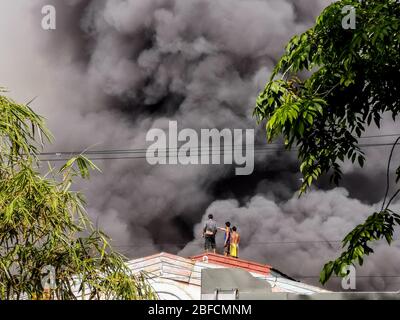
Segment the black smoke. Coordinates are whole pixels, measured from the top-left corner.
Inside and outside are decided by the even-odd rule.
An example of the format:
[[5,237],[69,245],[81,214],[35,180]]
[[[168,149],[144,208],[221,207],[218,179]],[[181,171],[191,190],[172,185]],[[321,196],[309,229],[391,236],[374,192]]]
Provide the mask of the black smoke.
[[[146,147],[145,136],[150,128],[167,128],[170,120],[178,121],[179,128],[256,129],[256,144],[265,144],[264,129],[256,124],[251,112],[257,95],[267,80],[287,41],[295,34],[306,30],[329,1],[317,0],[107,0],[30,1],[1,2],[0,34],[4,40],[0,52],[1,84],[9,86],[14,97],[27,101],[38,95],[33,107],[46,117],[56,139],[50,151],[65,151],[86,149],[122,149]],[[362,171],[345,163],[344,189],[334,189],[326,180],[321,180],[319,188],[300,200],[295,193],[301,183],[295,152],[269,151],[257,153],[255,171],[251,176],[236,176],[232,166],[151,166],[143,159],[97,161],[103,173],[94,175],[92,181],[78,185],[87,195],[89,213],[95,223],[103,228],[112,236],[115,246],[129,257],[137,257],[161,251],[191,255],[200,251],[199,224],[209,211],[213,211],[221,225],[227,218],[239,225],[243,240],[242,253],[245,258],[268,263],[294,276],[311,276],[302,280],[313,284],[323,263],[337,254],[339,247],[321,241],[341,239],[350,228],[365,218],[382,198],[385,183],[384,174],[387,150],[370,149],[368,167]],[[382,247],[360,273],[373,274],[398,273],[398,250]],[[40,26],[42,4],[54,4],[57,11],[57,30],[44,32]],[[359,289],[394,289],[390,278],[361,277]],[[384,132],[394,132],[397,128],[391,123],[384,127]],[[279,246],[270,242],[283,242]]]

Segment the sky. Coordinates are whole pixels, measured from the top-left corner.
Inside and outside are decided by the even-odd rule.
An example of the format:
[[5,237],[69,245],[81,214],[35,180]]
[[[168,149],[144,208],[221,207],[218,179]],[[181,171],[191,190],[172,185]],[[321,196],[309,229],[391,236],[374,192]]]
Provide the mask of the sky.
[[[0,86],[8,87],[8,95],[23,103],[35,98],[31,107],[45,118],[56,140],[45,149],[51,152],[85,150],[146,149],[146,133],[153,128],[167,128],[170,121],[177,121],[180,128],[255,129],[257,144],[265,143],[264,127],[258,126],[251,113],[256,97],[265,84],[287,41],[311,26],[318,15],[331,1],[322,0],[67,0],[5,0],[0,2]],[[114,246],[131,259],[162,251],[188,256],[199,253],[202,249],[201,228],[208,214],[213,213],[220,226],[227,220],[238,226],[242,239],[240,257],[272,265],[277,269],[307,283],[316,284],[319,272],[324,263],[336,257],[340,251],[340,241],[350,230],[378,208],[384,194],[385,172],[389,148],[366,148],[367,163],[363,170],[346,162],[343,166],[345,175],[340,187],[334,188],[324,178],[307,194],[299,199],[296,192],[301,184],[295,152],[268,151],[256,153],[254,174],[247,176],[236,176],[233,165],[207,165],[189,166],[175,165],[151,166],[143,159],[120,159],[95,161],[102,173],[95,173],[89,182],[79,182],[77,186],[87,197],[89,214],[95,224],[103,229],[112,237]],[[375,252],[357,272],[357,290],[400,290],[400,245],[395,241],[391,248],[382,243],[377,244]],[[57,28],[51,31],[41,29],[41,7],[48,4],[56,6]],[[398,126],[387,116],[381,130],[371,126],[365,135],[399,133]],[[393,141],[393,137],[367,139],[368,143]],[[340,289],[338,278],[333,280],[327,288]]]

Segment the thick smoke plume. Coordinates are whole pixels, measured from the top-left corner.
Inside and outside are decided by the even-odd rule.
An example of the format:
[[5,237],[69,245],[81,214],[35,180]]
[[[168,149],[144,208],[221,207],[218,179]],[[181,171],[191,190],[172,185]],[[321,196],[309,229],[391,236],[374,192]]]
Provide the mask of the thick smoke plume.
[[[330,1],[324,0],[57,0],[37,1],[19,0],[0,2],[0,37],[2,41],[0,53],[1,85],[6,85],[17,100],[28,101],[37,96],[32,107],[47,118],[57,141],[47,151],[76,151],[90,147],[94,150],[146,148],[145,135],[150,128],[167,128],[169,119],[177,121],[180,128],[214,128],[257,129],[257,143],[265,143],[263,129],[257,127],[251,115],[256,95],[265,83],[285,44],[294,34],[304,31]],[[382,200],[384,179],[382,174],[388,153],[373,148],[367,150],[373,174],[346,164],[347,179],[343,183],[348,190],[316,191],[298,201],[293,194],[300,184],[295,154],[270,151],[257,154],[255,174],[248,177],[236,177],[231,166],[149,166],[144,159],[97,161],[103,173],[94,175],[92,181],[79,185],[88,197],[88,210],[94,221],[111,235],[117,248],[130,257],[137,257],[163,250],[188,255],[198,252],[200,222],[209,211],[213,211],[221,224],[228,218],[239,225],[243,240],[242,257],[269,263],[290,274],[302,276],[316,276],[323,262],[337,254],[338,245],[307,241],[339,240],[353,226],[373,210],[373,204]],[[398,274],[398,252],[396,248],[378,248],[376,254],[362,271],[367,275]],[[41,6],[52,3],[57,9],[57,28],[54,32],[41,30]],[[394,278],[360,277],[362,289],[393,289]],[[395,132],[395,126],[390,122],[380,133]],[[300,243],[275,245],[266,244],[275,241]],[[305,278],[304,282],[315,282],[316,278]],[[323,182],[320,188],[328,188]]]
[[[299,199],[297,195],[286,201],[277,201],[273,193],[255,196],[242,205],[235,199],[214,201],[207,209],[201,223],[195,226],[196,239],[189,243],[181,252],[183,256],[192,255],[201,250],[201,231],[208,214],[212,213],[222,227],[226,220],[239,227],[239,233],[244,235],[240,245],[240,258],[267,262],[274,266],[281,266],[281,271],[286,273],[302,281],[317,284],[320,271],[325,263],[338,255],[341,247],[341,240],[344,234],[352,230],[354,226],[364,221],[369,214],[379,210],[379,204],[367,205],[358,200],[349,198],[349,192],[341,187],[330,191],[313,191]],[[398,283],[393,275],[399,274],[400,244],[397,240],[392,248],[388,248],[386,243],[379,243],[373,249],[377,252],[368,259],[366,265],[357,271],[358,278],[356,290],[396,290]],[[340,290],[340,282],[337,278],[330,283],[330,288]],[[217,243],[223,244],[223,236],[221,232],[217,236]],[[399,210],[400,204],[395,204],[392,209]],[[391,275],[388,277],[382,277],[378,275]]]

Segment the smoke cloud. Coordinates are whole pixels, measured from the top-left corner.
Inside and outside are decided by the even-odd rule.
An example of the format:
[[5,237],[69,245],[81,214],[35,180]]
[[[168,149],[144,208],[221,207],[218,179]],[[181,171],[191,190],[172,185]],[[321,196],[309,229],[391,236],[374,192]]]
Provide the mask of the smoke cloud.
[[[200,237],[203,226],[208,214],[212,213],[222,227],[227,220],[238,227],[238,232],[243,236],[240,245],[239,254],[241,258],[259,261],[276,266],[281,266],[280,271],[290,275],[299,280],[318,285],[319,273],[326,262],[335,258],[340,254],[341,244],[340,240],[358,224],[363,222],[367,216],[379,209],[379,204],[367,205],[358,200],[349,198],[349,192],[341,187],[328,191],[315,190],[300,198],[296,195],[285,201],[277,201],[273,194],[267,195],[256,195],[243,204],[233,199],[215,201],[207,209],[201,222],[195,226],[196,239],[186,245],[180,254],[184,256],[190,256],[201,250],[202,242]],[[388,248],[386,243],[378,243],[374,248],[375,254],[368,258],[366,264],[356,272],[357,277],[356,290],[397,290],[396,277],[391,276],[399,274],[400,250],[400,244],[397,240],[392,247]],[[334,278],[329,284],[329,288],[336,290],[341,290],[340,281]],[[217,234],[217,241],[220,245],[220,251],[223,243],[223,231]],[[400,210],[400,204],[393,204],[393,210]],[[388,277],[380,277],[380,275],[391,275]]]
[[[32,107],[45,117],[57,141],[45,151],[62,151],[146,148],[145,135],[152,128],[167,129],[169,120],[177,121],[180,128],[214,128],[257,129],[256,143],[265,143],[263,128],[257,127],[251,114],[257,93],[261,90],[288,40],[312,25],[315,18],[331,1],[323,0],[103,0],[34,1],[20,0],[0,2],[0,35],[2,42],[0,53],[1,84],[9,88],[13,97],[23,102],[37,97]],[[233,167],[221,165],[183,166],[151,166],[143,159],[96,161],[103,173],[94,174],[90,183],[80,183],[78,187],[87,195],[89,213],[95,223],[111,235],[116,247],[129,257],[138,257],[163,250],[184,255],[196,254],[201,249],[198,238],[202,220],[209,211],[214,212],[221,224],[227,219],[239,225],[243,241],[241,257],[268,263],[289,274],[307,276],[317,275],[322,264],[337,253],[338,245],[306,241],[338,240],[357,223],[373,212],[374,204],[382,199],[385,182],[383,172],[388,150],[369,148],[367,168],[361,171],[350,164],[345,164],[344,189],[314,191],[304,198],[298,199],[293,195],[300,183],[295,153],[271,151],[256,153],[255,173],[246,177],[235,177]],[[363,274],[397,274],[397,246],[388,249],[382,246],[362,270]],[[41,29],[41,7],[45,4],[55,5],[57,12],[57,28],[54,32]],[[393,278],[360,278],[360,289],[392,289]],[[396,127],[389,120],[379,134],[396,132]],[[286,244],[267,244],[275,241],[300,243]],[[331,188],[323,180],[319,187],[325,189]],[[304,282],[315,282],[316,278],[305,278]]]

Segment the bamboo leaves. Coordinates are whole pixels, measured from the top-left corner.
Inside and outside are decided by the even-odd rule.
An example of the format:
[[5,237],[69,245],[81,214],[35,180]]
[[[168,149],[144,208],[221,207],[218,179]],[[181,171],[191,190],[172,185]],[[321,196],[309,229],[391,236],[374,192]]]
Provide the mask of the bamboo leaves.
[[113,250],[106,235],[93,227],[85,210],[85,202],[82,194],[72,190],[76,178],[89,179],[91,170],[100,170],[86,156],[80,155],[69,160],[60,170],[50,167],[49,173],[44,176],[40,173],[37,155],[44,139],[51,140],[51,135],[45,127],[43,118],[34,113],[30,107],[16,103],[7,97],[0,95],[0,284],[0,299],[19,299],[23,298],[38,299],[45,296],[43,291],[41,270],[48,265],[55,269],[55,286],[50,292],[49,297],[53,299],[128,299],[150,299],[157,298],[143,277],[132,274],[125,264],[125,258]]

